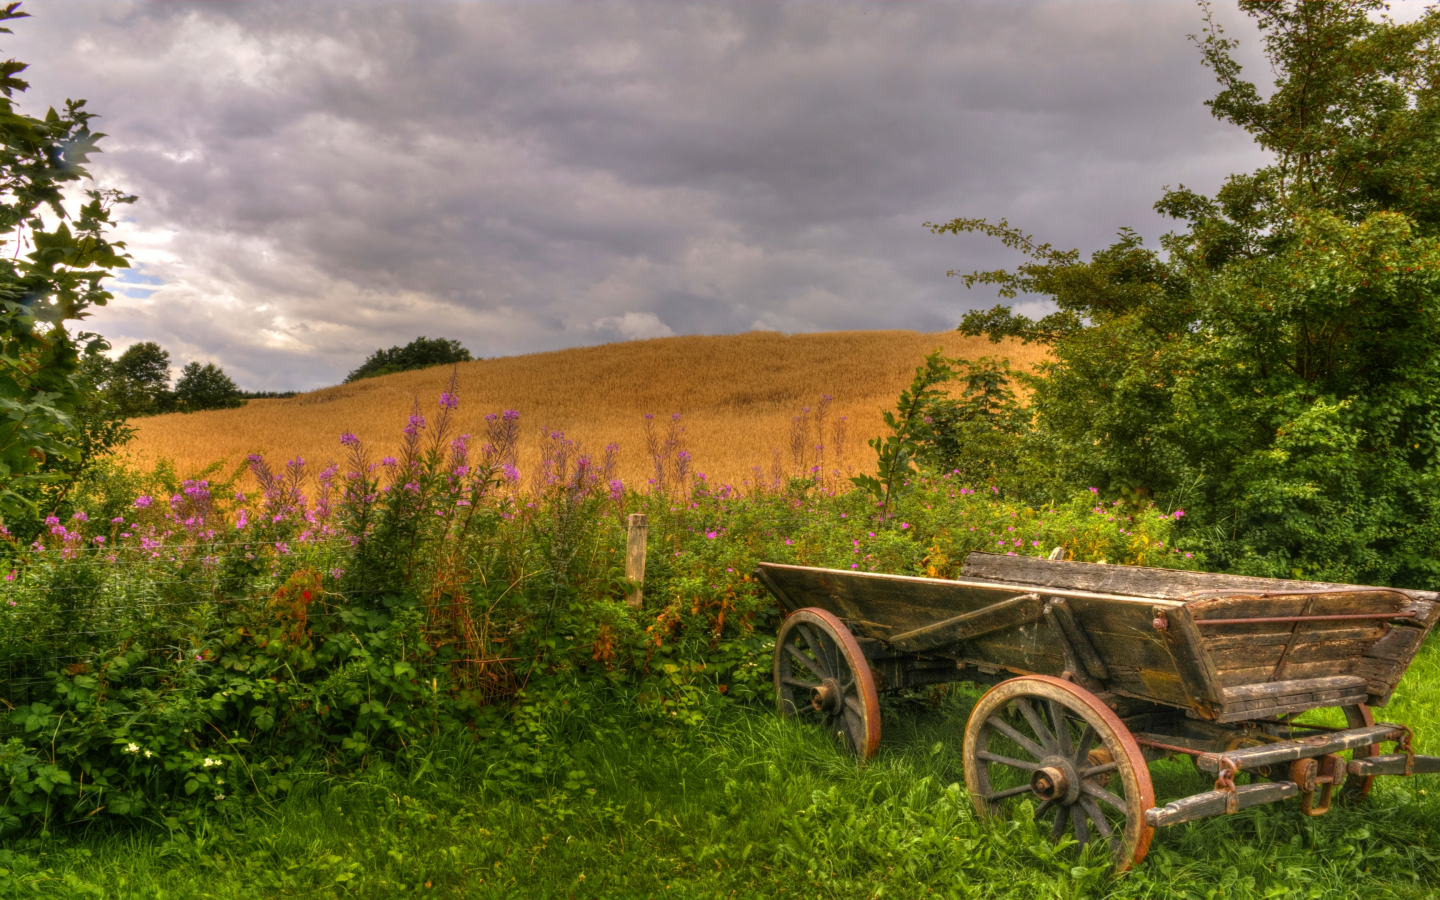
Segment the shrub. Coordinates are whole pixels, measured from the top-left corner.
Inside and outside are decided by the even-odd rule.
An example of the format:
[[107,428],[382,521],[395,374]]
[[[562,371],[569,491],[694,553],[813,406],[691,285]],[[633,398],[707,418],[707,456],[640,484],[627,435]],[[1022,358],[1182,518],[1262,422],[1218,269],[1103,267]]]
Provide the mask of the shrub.
[[432,339],[422,336],[405,345],[376,350],[356,369],[347,375],[345,384],[366,378],[468,361],[472,359],[470,352],[462,346],[458,340]]

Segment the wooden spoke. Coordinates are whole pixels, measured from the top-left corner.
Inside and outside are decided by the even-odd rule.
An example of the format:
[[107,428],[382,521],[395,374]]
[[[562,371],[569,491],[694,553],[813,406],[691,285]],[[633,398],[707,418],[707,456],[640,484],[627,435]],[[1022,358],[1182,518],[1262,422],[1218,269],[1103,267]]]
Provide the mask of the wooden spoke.
[[798,661],[806,668],[817,678],[822,680],[828,677],[828,672],[824,671],[817,662],[806,656],[802,652],[792,645],[785,645],[783,649],[792,658]]
[[[1155,803],[1146,762],[1138,744],[1114,711],[1081,686],[1054,677],[1034,675],[1011,679],[990,690],[976,705],[966,726],[964,760],[967,787],[979,817],[1005,816],[1033,795],[1039,800],[1036,821],[1049,815],[1052,840],[1058,841],[1070,832],[1081,848],[1098,839],[1106,843],[1118,870],[1123,871],[1144,859],[1153,832],[1143,815]],[[1021,717],[1035,733],[1035,739],[1022,733]],[[1034,762],[1016,758],[1012,748],[1034,757]],[[1006,720],[1000,713],[1013,706],[1019,714]]]
[[1078,765],[1087,760],[1089,751],[1094,741],[1098,735],[1093,726],[1087,723],[1075,745],[1076,749],[1071,758]]
[[1024,735],[997,716],[992,716],[986,724],[1005,735],[1038,760],[1045,758],[1048,754],[1045,748],[1038,745],[1032,740]]
[[1127,806],[1126,802],[1099,785],[1086,781],[1082,786],[1082,791],[1122,812],[1126,812]]
[[992,753],[988,751],[977,751],[977,758],[990,762],[998,763],[1027,771],[1034,771],[1040,767],[1038,763],[1025,761],[1011,758]]
[[[1027,699],[1021,698],[1015,701],[1016,706],[1030,725],[1036,737],[1045,750],[1053,752],[1057,746],[1056,738],[1048,730],[1038,714]],[[1049,755],[1048,752],[1041,755]]]
[[1055,804],[1053,800],[1046,800],[1037,808],[1034,817],[1037,822],[1043,819],[1046,814],[1052,809]]
[[1024,785],[1006,789],[991,794],[986,797],[987,800],[993,802],[1010,797],[1026,793],[1030,793],[1032,789],[1028,783]]
[[1069,720],[1063,706],[1053,700],[1047,700],[1046,702],[1055,731],[1056,745],[1060,755],[1069,757],[1073,752]]
[[820,687],[820,683],[801,680],[788,676],[782,676],[781,681],[786,684],[799,688],[810,690]]
[[1056,813],[1051,832],[1051,842],[1058,842],[1064,834],[1069,817],[1069,807],[1062,804],[1056,804]]
[[1112,762],[1107,763],[1080,770],[1081,777],[1086,778],[1090,778],[1099,775],[1118,771],[1119,767],[1119,762]]
[[1079,800],[1077,805],[1082,806],[1100,834],[1107,839],[1112,837],[1113,830],[1103,813],[1093,799],[1088,796],[1082,796]]
[[1088,841],[1088,828],[1086,824],[1087,818],[1085,811],[1081,805],[1077,803],[1071,805],[1069,809],[1079,847],[1083,849]]

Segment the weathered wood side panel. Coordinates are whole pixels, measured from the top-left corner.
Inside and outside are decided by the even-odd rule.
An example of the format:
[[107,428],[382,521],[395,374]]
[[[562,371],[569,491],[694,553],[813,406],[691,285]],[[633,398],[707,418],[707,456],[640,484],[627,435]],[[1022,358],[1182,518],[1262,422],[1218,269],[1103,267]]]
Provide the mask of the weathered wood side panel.
[[[1150,567],[1107,565],[1018,556],[1013,557],[976,551],[968,555],[962,572],[968,578],[996,580],[1036,586],[1090,591],[1141,597],[1180,599],[1197,592],[1244,591],[1260,593],[1294,591],[1311,591],[1324,588],[1348,589],[1371,586],[1299,581],[1180,571]],[[1407,610],[1417,612],[1417,624],[1430,626],[1440,614],[1440,592],[1408,590],[1398,591],[1407,597]]]
[[1365,654],[1352,668],[1352,674],[1365,678],[1369,686],[1369,704],[1378,707],[1386,704],[1424,640],[1430,629],[1415,627],[1396,627],[1369,647]]
[[[761,564],[761,580],[788,599],[790,607],[819,606],[841,617],[861,637],[884,641],[1010,600],[1028,591],[1013,585],[970,581],[946,581],[768,564]],[[1200,711],[1218,705],[1218,686],[1208,679],[1193,647],[1183,632],[1159,633],[1153,625],[1157,607],[1181,622],[1184,606],[1177,601],[1134,598],[1062,589],[1069,611],[1112,676],[1106,684],[1121,693]],[[1066,667],[1063,645],[1044,620],[1029,621],[959,641],[949,647],[926,643],[926,650],[975,665],[1017,673],[1061,675]]]
[[[1225,687],[1309,677],[1358,675],[1368,683],[1368,699],[1388,698],[1427,629],[1404,619],[1313,621],[1295,623],[1265,622],[1205,626],[1206,620],[1269,617],[1347,615],[1384,615],[1412,611],[1411,597],[1390,589],[1350,590],[1334,593],[1296,593],[1260,596],[1255,594],[1202,596],[1186,604],[1203,628],[1205,645],[1218,672],[1218,682]],[[1354,698],[1314,697],[1315,704],[1340,699],[1351,702]]]
[[762,563],[759,568],[764,580],[775,585],[787,597],[794,608],[817,607],[828,610],[846,621],[854,631],[866,637],[888,640],[895,635],[983,608],[1026,592],[1009,585],[975,585],[938,580]]
[[975,639],[993,632],[1014,628],[1038,621],[1042,614],[1042,601],[1036,593],[1024,593],[948,619],[895,635],[891,639],[892,647],[905,652],[924,652]]

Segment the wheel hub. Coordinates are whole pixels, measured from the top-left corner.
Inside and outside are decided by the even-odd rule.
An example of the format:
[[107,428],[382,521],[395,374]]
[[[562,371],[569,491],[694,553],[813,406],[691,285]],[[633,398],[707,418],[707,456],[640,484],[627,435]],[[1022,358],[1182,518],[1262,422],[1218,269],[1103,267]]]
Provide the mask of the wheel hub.
[[839,712],[843,703],[843,694],[838,682],[833,678],[826,678],[820,685],[812,690],[811,699],[811,707],[818,712],[832,715]]
[[1079,798],[1081,790],[1081,779],[1070,760],[1057,756],[1046,758],[1033,773],[1031,779],[1031,789],[1039,799],[1065,804],[1073,804]]

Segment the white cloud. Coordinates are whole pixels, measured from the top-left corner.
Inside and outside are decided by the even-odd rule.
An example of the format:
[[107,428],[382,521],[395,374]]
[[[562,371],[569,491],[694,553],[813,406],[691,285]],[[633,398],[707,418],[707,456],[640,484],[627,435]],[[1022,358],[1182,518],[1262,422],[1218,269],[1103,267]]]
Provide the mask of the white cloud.
[[674,336],[675,332],[654,313],[632,311],[618,317],[607,317],[596,320],[593,327],[603,334],[610,334],[633,340]]

